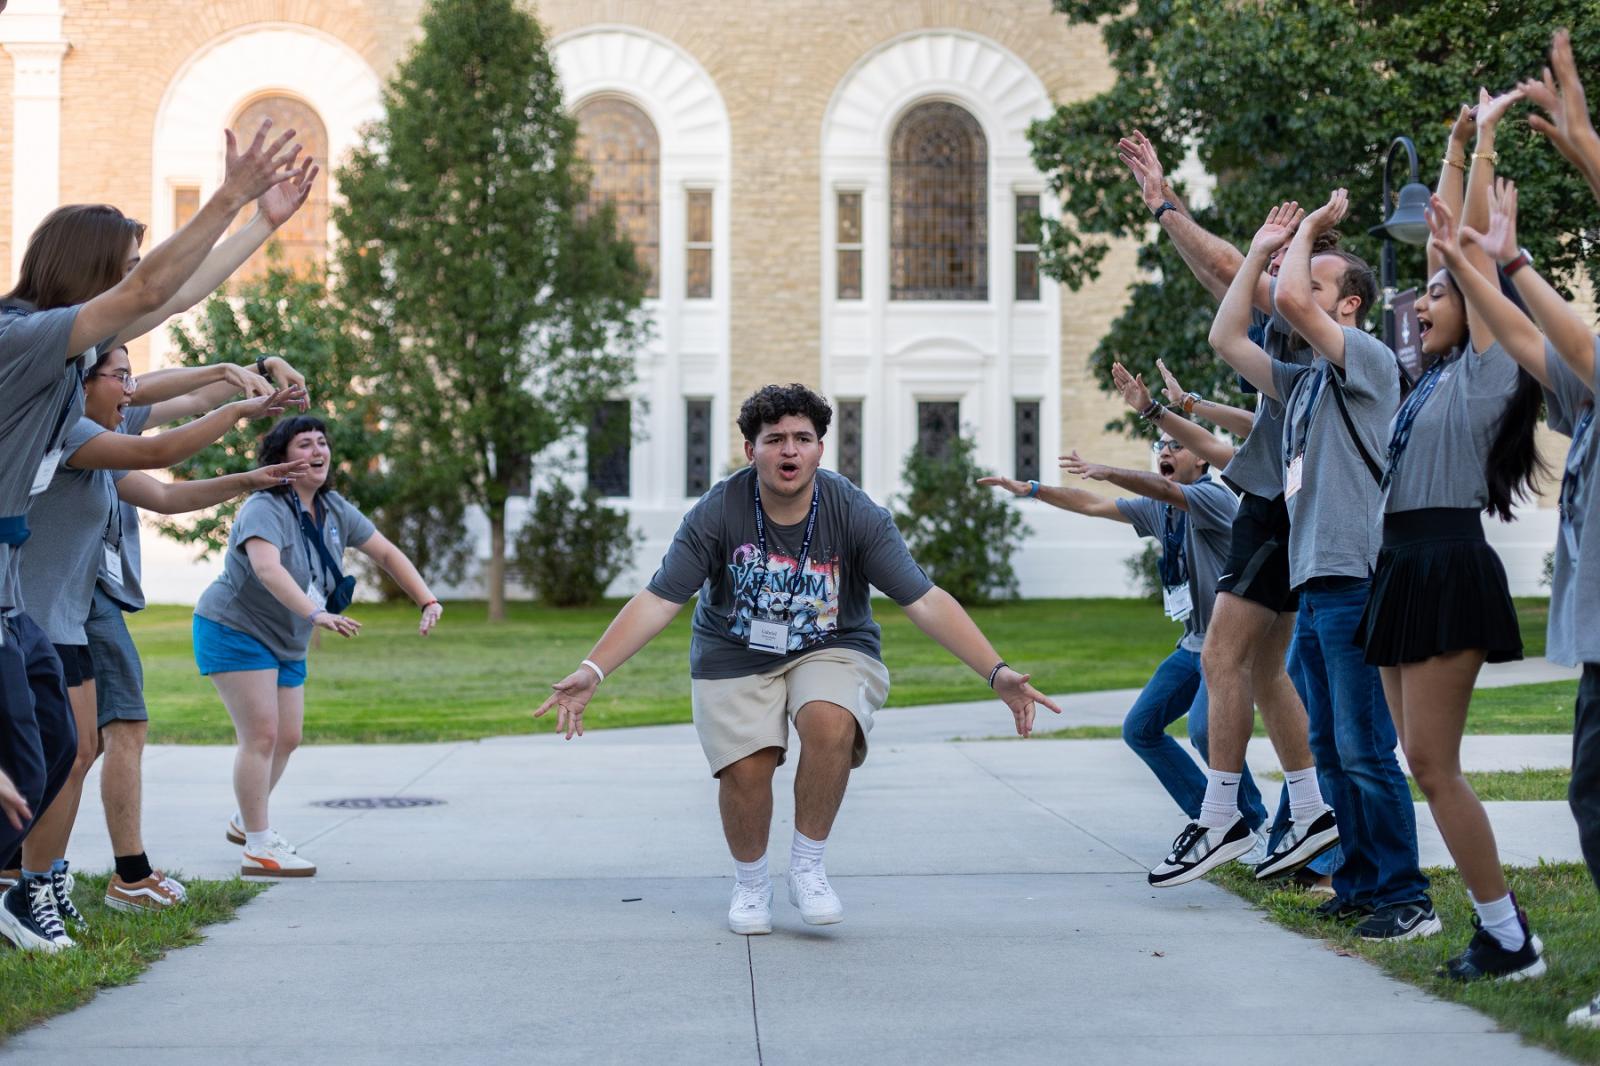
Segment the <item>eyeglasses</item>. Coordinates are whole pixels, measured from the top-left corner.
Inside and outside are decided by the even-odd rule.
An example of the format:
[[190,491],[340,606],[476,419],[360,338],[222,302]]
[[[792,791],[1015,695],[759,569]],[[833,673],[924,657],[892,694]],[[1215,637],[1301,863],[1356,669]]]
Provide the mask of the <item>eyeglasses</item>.
[[130,393],[137,389],[137,378],[131,371],[124,369],[108,372],[98,372],[88,375],[92,377],[99,377],[119,380],[124,391]]
[[1175,453],[1179,452],[1183,450],[1183,445],[1179,442],[1175,440],[1168,439],[1152,443],[1152,451],[1158,455],[1168,451]]

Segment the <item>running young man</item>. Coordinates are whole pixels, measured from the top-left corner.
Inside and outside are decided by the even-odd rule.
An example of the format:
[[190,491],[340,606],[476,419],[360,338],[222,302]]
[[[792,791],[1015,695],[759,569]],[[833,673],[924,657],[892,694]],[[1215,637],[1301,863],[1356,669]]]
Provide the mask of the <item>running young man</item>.
[[694,722],[713,775],[719,779],[719,806],[737,877],[727,921],[736,934],[770,933],[772,888],[767,861],[774,770],[785,760],[791,717],[803,746],[795,784],[795,829],[788,873],[789,898],[809,925],[841,922],[844,910],[824,871],[824,849],[852,770],[864,762],[873,716],[886,699],[890,679],[880,657],[880,633],[870,609],[872,586],[899,602],[913,623],[984,678],[1011,709],[1019,736],[1031,734],[1036,704],[1061,711],[1004,662],[956,600],[935,585],[912,559],[889,513],[840,474],[819,469],[832,408],[808,387],[767,385],[744,402],[738,418],[749,466],[718,483],[687,513],[655,577],[624,606],[582,664],[559,683],[534,716],[558,708],[557,732],[581,736],[585,707],[602,681],[666,627],[684,603],[698,593],[690,655]]
[[[1378,290],[1371,270],[1361,259],[1343,251],[1312,255],[1315,235],[1337,224],[1349,206],[1342,188],[1296,227],[1299,211],[1291,202],[1273,210],[1259,232],[1213,323],[1210,340],[1221,356],[1263,392],[1285,404],[1284,481],[1290,516],[1290,580],[1303,599],[1292,651],[1307,708],[1315,760],[1342,816],[1344,862],[1334,876],[1335,897],[1322,913],[1334,917],[1366,917],[1357,930],[1364,939],[1410,939],[1433,935],[1442,927],[1427,895],[1428,881],[1419,869],[1414,807],[1395,753],[1397,738],[1377,669],[1366,662],[1356,638],[1380,544],[1383,501],[1381,457],[1400,398],[1400,370],[1393,351],[1361,328]],[[1286,241],[1275,297],[1278,313],[1318,354],[1310,368],[1274,360],[1248,337],[1250,286]],[[1202,852],[1244,832],[1242,824],[1207,830],[1193,845]]]
[[[1253,847],[1247,836],[1205,841],[1193,831],[1225,828],[1234,819],[1236,804],[1232,794],[1239,784],[1257,706],[1285,774],[1290,811],[1279,811],[1269,843],[1269,855],[1256,871],[1263,878],[1290,874],[1338,843],[1334,813],[1324,801],[1309,745],[1306,710],[1286,671],[1286,655],[1300,601],[1289,580],[1289,518],[1285,502],[1281,454],[1284,408],[1271,394],[1261,394],[1254,423],[1222,478],[1242,494],[1228,558],[1218,584],[1218,598],[1203,657],[1210,698],[1210,748],[1207,798],[1200,817],[1179,833],[1168,859],[1151,871],[1150,884],[1170,887],[1190,881]],[[1119,152],[1140,185],[1143,199],[1201,284],[1220,301],[1245,260],[1235,247],[1203,229],[1177,204],[1151,143],[1138,131],[1119,142]],[[1273,359],[1308,366],[1313,356],[1273,310],[1272,293],[1279,257],[1275,255],[1266,275],[1252,278],[1249,290],[1253,326]],[[1337,232],[1318,233],[1313,251],[1320,253],[1337,247]],[[1167,411],[1154,405],[1149,416],[1160,427]]]

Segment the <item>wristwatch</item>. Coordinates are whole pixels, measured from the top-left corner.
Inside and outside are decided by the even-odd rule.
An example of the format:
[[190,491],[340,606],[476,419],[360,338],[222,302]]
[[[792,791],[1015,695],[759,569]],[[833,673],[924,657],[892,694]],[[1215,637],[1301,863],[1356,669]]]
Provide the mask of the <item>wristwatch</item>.
[[1525,248],[1520,248],[1517,255],[1507,263],[1502,266],[1502,273],[1508,278],[1523,267],[1531,265],[1533,261],[1531,253]]
[[1182,409],[1185,414],[1192,414],[1195,406],[1199,402],[1201,398],[1196,392],[1190,391],[1183,397],[1182,404]]
[[1159,224],[1162,216],[1166,211],[1177,210],[1176,205],[1169,200],[1165,200],[1154,210],[1154,220]]
[[262,377],[271,382],[273,381],[272,376],[266,366],[267,358],[263,356],[257,358],[256,365],[256,372]]

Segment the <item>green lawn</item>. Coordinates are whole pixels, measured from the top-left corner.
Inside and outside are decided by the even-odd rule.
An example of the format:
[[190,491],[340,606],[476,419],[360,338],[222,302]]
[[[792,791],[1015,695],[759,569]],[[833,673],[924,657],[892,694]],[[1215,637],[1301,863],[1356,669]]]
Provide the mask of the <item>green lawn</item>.
[[167,951],[199,943],[203,926],[232,919],[236,911],[267,886],[236,879],[229,881],[187,881],[188,901],[184,905],[158,914],[124,914],[105,907],[102,902],[108,875],[78,875],[74,900],[90,924],[88,932],[71,931],[78,948],[50,956],[0,948],[0,1032],[0,1042],[29,1026],[82,1005],[101,989],[130,983]]
[[1513,983],[1476,982],[1465,986],[1433,975],[1448,957],[1461,952],[1470,936],[1470,906],[1460,879],[1455,870],[1430,869],[1433,900],[1446,928],[1430,939],[1394,944],[1364,942],[1354,935],[1352,926],[1319,919],[1311,913],[1319,900],[1295,890],[1255,881],[1248,871],[1233,864],[1210,879],[1262,908],[1275,921],[1297,932],[1328,940],[1337,951],[1368,959],[1393,976],[1487,1014],[1508,1030],[1585,1063],[1600,1064],[1600,1031],[1570,1029],[1564,1024],[1567,1012],[1587,1002],[1600,988],[1600,898],[1583,864],[1566,863],[1507,869],[1509,885],[1528,912],[1533,929],[1545,943],[1549,972],[1540,979]]
[[[1571,778],[1570,769],[1539,769],[1525,768],[1518,771],[1496,771],[1468,772],[1464,775],[1481,801],[1566,801]],[[1413,799],[1418,802],[1427,801],[1414,779],[1407,777]],[[1269,772],[1262,777],[1281,781],[1283,776],[1281,772]]]

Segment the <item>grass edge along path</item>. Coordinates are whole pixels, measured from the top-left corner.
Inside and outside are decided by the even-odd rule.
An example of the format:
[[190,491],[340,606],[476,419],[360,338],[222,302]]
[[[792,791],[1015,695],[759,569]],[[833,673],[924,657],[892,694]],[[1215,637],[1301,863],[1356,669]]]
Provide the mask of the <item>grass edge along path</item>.
[[103,897],[109,874],[77,874],[74,901],[88,922],[88,931],[68,930],[78,944],[75,949],[51,955],[17,950],[4,941],[0,949],[0,1046],[23,1030],[88,1003],[102,989],[130,984],[169,951],[201,943],[203,927],[235,919],[240,908],[269,886],[236,878],[224,881],[198,880],[185,882],[188,902],[163,913],[125,914],[104,906]]
[[1246,900],[1279,925],[1300,934],[1324,940],[1334,951],[1373,963],[1390,976],[1419,987],[1434,996],[1478,1010],[1528,1042],[1551,1049],[1582,1063],[1600,1064],[1600,1030],[1572,1029],[1565,1024],[1566,1013],[1584,1004],[1600,990],[1600,897],[1583,863],[1543,863],[1536,867],[1506,868],[1508,882],[1545,946],[1549,971],[1538,979],[1520,982],[1479,982],[1460,984],[1435,976],[1435,969],[1463,949],[1471,936],[1470,907],[1460,876],[1454,869],[1429,868],[1433,902],[1445,926],[1441,933],[1428,939],[1398,943],[1367,943],[1354,934],[1354,923],[1342,924],[1317,918],[1312,911],[1321,900],[1278,882],[1257,882],[1249,871],[1231,864],[1207,879]]
[[[1567,768],[1550,768],[1540,769],[1525,767],[1515,771],[1466,771],[1464,775],[1478,798],[1484,802],[1567,801],[1572,772]],[[1428,802],[1414,779],[1408,774],[1407,780],[1414,802]],[[1280,782],[1284,775],[1279,771],[1270,771],[1259,776]]]

